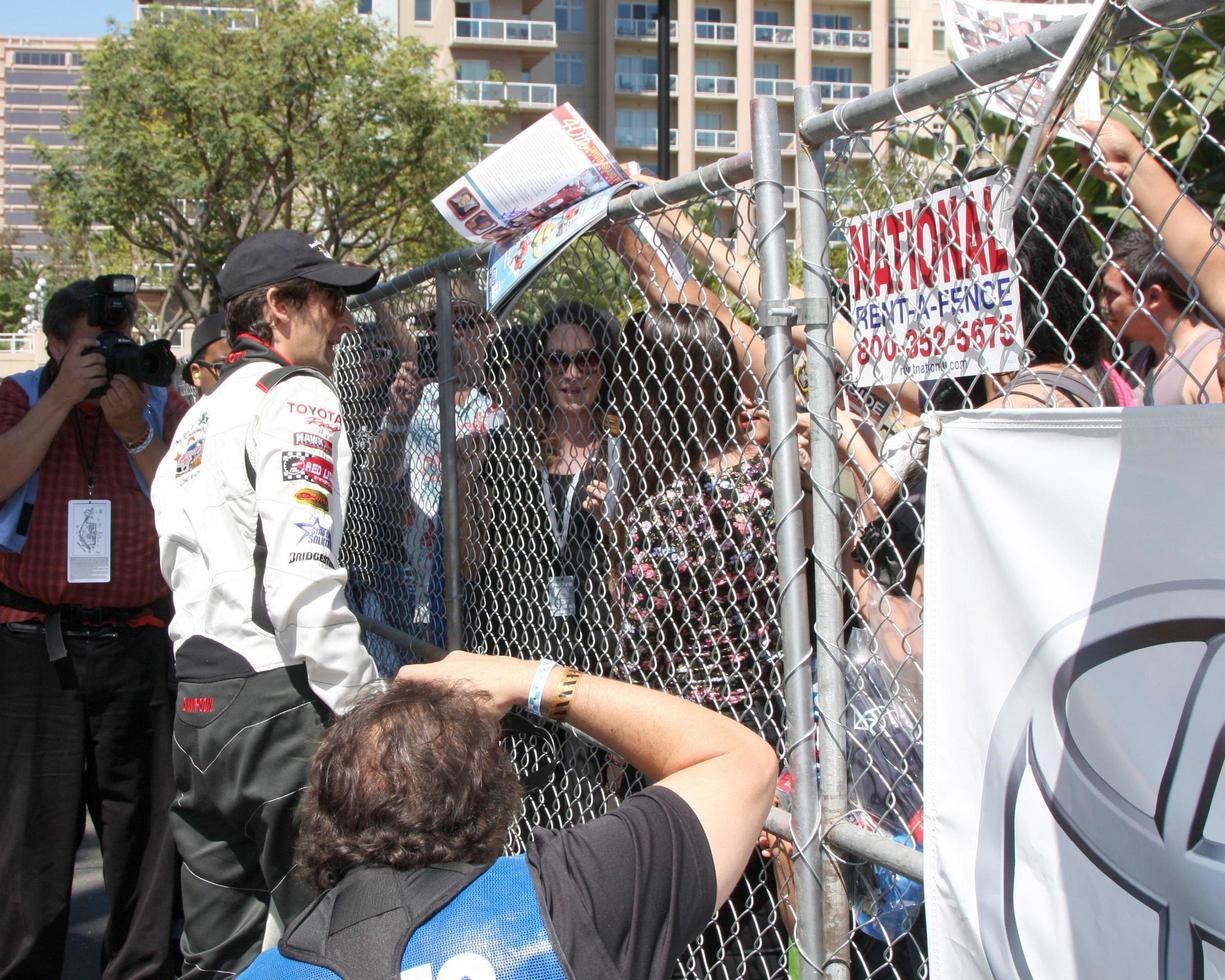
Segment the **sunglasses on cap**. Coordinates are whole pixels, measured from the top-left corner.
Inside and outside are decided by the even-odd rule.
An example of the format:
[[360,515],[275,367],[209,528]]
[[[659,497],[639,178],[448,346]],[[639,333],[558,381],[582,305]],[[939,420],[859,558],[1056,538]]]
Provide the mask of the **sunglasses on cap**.
[[546,352],[545,361],[548,368],[562,374],[572,366],[582,373],[592,374],[603,366],[598,353],[593,349],[587,349],[572,353],[563,351],[552,351]]

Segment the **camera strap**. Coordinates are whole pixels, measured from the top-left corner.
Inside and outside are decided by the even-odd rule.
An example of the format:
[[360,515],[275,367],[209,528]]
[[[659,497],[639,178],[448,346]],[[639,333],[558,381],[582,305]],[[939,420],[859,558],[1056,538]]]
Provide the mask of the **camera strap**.
[[100,408],[97,413],[93,430],[92,444],[87,452],[82,416],[84,413],[78,408],[74,408],[72,416],[73,428],[79,458],[85,473],[87,484],[87,496],[92,499],[96,483],[95,476],[95,469],[103,417]]

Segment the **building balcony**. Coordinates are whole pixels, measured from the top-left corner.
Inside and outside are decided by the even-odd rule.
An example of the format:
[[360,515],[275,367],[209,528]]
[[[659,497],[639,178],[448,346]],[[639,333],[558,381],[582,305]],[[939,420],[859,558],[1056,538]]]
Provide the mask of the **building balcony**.
[[520,109],[551,109],[557,106],[556,85],[539,83],[513,83],[484,80],[477,81],[459,80],[454,82],[456,97],[459,101],[467,104],[499,106],[508,101],[517,103]]
[[737,80],[734,76],[712,75],[694,75],[694,90],[696,95],[705,97],[720,98],[735,98],[737,94]]
[[36,349],[38,342],[42,337],[41,331],[18,330],[9,332],[0,333],[0,352],[16,353],[23,352],[32,352]]
[[737,29],[735,23],[707,22],[697,22],[694,26],[694,41],[701,44],[727,44],[734,45],[737,40]]
[[700,129],[694,129],[694,144],[696,149],[704,151],[734,153],[737,149],[737,135],[736,131],[716,129]]
[[872,87],[867,83],[837,82],[815,82],[814,86],[818,96],[823,103],[838,103],[864,97],[870,93]]
[[[631,18],[616,18],[614,29],[614,38],[625,40],[656,41],[658,32],[657,21],[653,19]],[[675,43],[677,36],[677,21],[673,19],[670,25],[670,39]]]
[[872,48],[872,39],[871,32],[866,30],[843,30],[820,28],[814,28],[811,33],[812,37],[812,48],[820,50],[870,52]]
[[[658,74],[651,73],[615,72],[614,77],[614,91],[623,94],[658,95]],[[677,88],[677,76],[673,74],[669,76],[670,92],[675,93]]]
[[538,50],[551,50],[556,48],[556,25],[549,21],[517,20],[505,20],[482,18],[456,18],[453,23],[452,34],[452,46],[465,46]]
[[793,26],[754,25],[754,46],[784,48],[793,49],[795,45],[796,28]]
[[[617,147],[640,149],[657,149],[657,127],[621,127],[615,131],[615,143]],[[670,146],[675,147],[678,141],[678,130],[673,127],[670,131]]]
[[789,100],[793,99],[794,81],[790,79],[754,78],[754,96],[761,96],[770,97],[782,100]]
[[188,15],[224,21],[228,30],[242,30],[258,27],[258,16],[255,10],[250,8],[186,4],[171,6],[150,6],[140,3],[137,7],[137,16],[141,19],[152,19],[160,23],[166,23]]

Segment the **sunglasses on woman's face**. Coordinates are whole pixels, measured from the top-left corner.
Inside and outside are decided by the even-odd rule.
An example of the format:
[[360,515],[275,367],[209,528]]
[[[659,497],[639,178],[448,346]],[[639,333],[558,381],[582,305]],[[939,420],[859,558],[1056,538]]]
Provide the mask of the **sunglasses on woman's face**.
[[549,369],[564,374],[569,368],[573,367],[577,369],[579,373],[590,374],[595,372],[601,368],[601,361],[597,352],[592,348],[571,353],[563,351],[550,351],[546,353],[546,363]]

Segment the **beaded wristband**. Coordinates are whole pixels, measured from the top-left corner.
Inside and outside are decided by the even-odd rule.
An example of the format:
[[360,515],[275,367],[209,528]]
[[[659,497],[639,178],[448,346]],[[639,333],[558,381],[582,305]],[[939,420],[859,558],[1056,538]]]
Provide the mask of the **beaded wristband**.
[[542,700],[546,683],[553,669],[557,666],[555,662],[547,659],[541,659],[532,680],[529,690],[527,708],[532,714],[538,716],[542,716]]
[[579,671],[571,667],[565,667],[563,675],[555,699],[549,711],[549,718],[554,721],[563,722],[566,718],[581,675]]
[[126,451],[131,455],[136,455],[146,450],[152,443],[154,436],[154,432],[151,425],[146,422],[146,430],[144,436],[140,441],[133,443],[125,442]]

